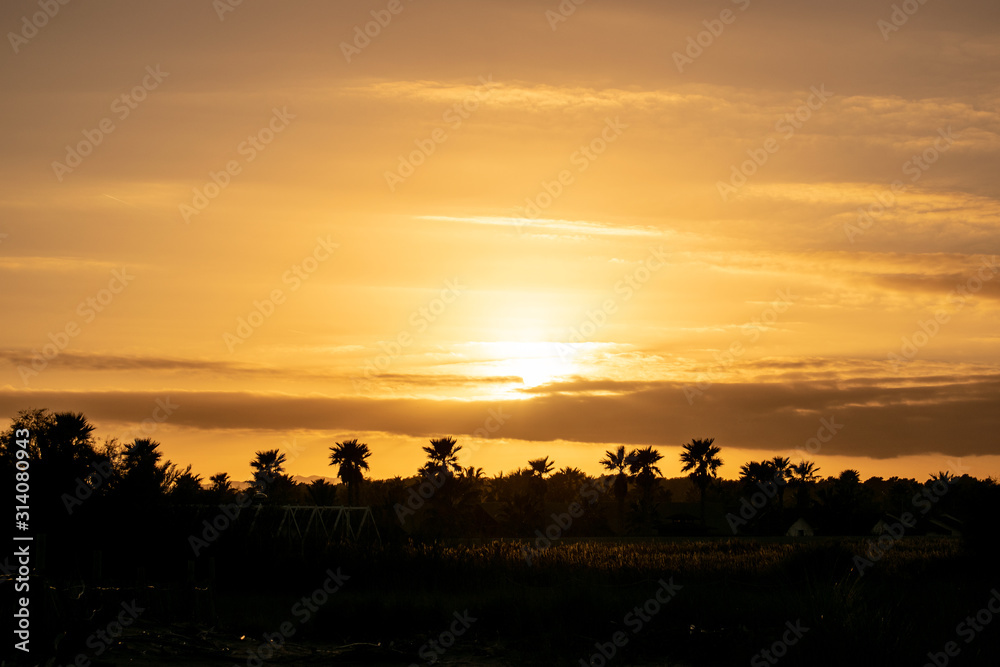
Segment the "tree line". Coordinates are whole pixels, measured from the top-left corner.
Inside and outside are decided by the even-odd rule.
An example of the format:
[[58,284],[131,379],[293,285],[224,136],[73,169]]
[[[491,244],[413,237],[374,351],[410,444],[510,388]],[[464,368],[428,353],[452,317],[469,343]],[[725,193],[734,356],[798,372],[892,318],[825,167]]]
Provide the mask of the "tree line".
[[[411,478],[369,479],[371,447],[353,438],[329,446],[329,461],[341,483],[319,479],[309,483],[296,482],[286,471],[287,455],[278,449],[257,451],[249,462],[250,478],[241,484],[222,471],[206,479],[164,457],[158,442],[142,437],[123,444],[110,437],[98,443],[93,427],[81,413],[22,410],[0,437],[0,462],[13,474],[15,463],[15,431],[25,428],[32,434],[27,455],[31,465],[35,516],[50,528],[59,528],[78,511],[94,512],[112,506],[117,516],[138,515],[152,507],[221,504],[242,493],[255,503],[267,505],[368,506],[379,513],[380,521],[406,533],[446,535],[527,535],[545,522],[552,504],[578,501],[583,488],[601,488],[608,508],[581,521],[578,529],[593,534],[660,534],[683,533],[784,534],[791,522],[804,517],[821,534],[868,534],[879,518],[911,512],[928,519],[958,513],[971,521],[989,497],[995,497],[996,480],[940,472],[923,481],[895,477],[862,479],[855,469],[822,479],[814,462],[778,456],[741,465],[738,480],[720,479],[721,450],[712,438],[694,439],[681,446],[678,456],[685,477],[665,479],[661,470],[663,454],[653,446],[607,451],[599,463],[607,474],[594,479],[575,467],[557,469],[548,456],[527,461],[526,466],[488,478],[481,468],[460,465],[461,446],[453,437],[434,438],[422,449],[427,458]],[[698,507],[696,514],[672,511],[689,503]]]

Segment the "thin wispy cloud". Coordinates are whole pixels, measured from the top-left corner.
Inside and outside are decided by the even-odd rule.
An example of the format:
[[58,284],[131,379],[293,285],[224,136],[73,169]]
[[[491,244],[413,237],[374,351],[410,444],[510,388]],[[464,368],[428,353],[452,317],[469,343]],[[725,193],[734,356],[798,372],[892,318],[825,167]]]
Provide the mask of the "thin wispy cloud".
[[420,219],[511,228],[523,233],[562,234],[593,236],[650,237],[667,237],[668,232],[650,227],[641,227],[618,225],[610,223],[539,218],[487,216],[464,217],[423,215],[417,217]]

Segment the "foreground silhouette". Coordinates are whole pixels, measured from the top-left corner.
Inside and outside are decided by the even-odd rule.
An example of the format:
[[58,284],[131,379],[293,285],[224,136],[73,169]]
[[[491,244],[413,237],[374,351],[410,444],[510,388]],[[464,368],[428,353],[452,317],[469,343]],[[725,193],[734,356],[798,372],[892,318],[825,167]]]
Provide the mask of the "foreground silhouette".
[[[177,623],[192,623],[231,651],[270,650],[362,661],[345,644],[370,644],[388,652],[368,657],[419,662],[421,649],[466,608],[477,619],[448,658],[489,664],[489,650],[513,651],[524,664],[550,664],[587,657],[609,641],[608,627],[623,626],[624,615],[655,593],[650,583],[669,579],[682,588],[666,608],[634,635],[616,659],[721,664],[745,663],[797,619],[809,630],[781,664],[832,664],[862,653],[881,665],[918,663],[960,619],[979,608],[989,594],[997,544],[1000,499],[996,482],[940,472],[925,480],[861,478],[853,469],[820,480],[814,463],[774,459],[742,465],[740,480],[719,479],[720,449],[712,439],[692,440],[677,455],[688,477],[662,478],[663,455],[654,447],[609,451],[599,463],[612,474],[599,480],[570,467],[557,470],[549,457],[533,458],[521,469],[492,476],[460,464],[461,446],[453,437],[435,439],[423,449],[428,459],[410,479],[365,480],[371,449],[355,439],[332,444],[330,460],[342,482],[298,482],[284,471],[285,453],[261,450],[241,466],[251,479],[234,483],[227,472],[211,475],[210,484],[165,458],[157,442],[141,437],[123,445],[110,438],[99,443],[83,414],[22,411],[0,438],[0,467],[11,476],[19,459],[16,428],[30,428],[30,442],[24,449],[32,474],[32,531],[41,554],[28,575],[34,591],[49,591],[33,600],[35,638],[60,665],[95,658],[92,639],[126,608],[142,610],[107,654],[134,661],[190,632]],[[294,615],[294,604],[336,574],[344,583],[278,647],[266,639]],[[362,506],[378,531],[361,530],[360,519],[344,531],[342,504]],[[984,633],[966,652],[972,661],[996,654],[999,640]],[[814,539],[782,538],[792,524],[816,529]],[[191,660],[232,660],[206,647]],[[9,591],[14,564],[7,561],[1,584]],[[710,539],[648,539],[680,535]]]

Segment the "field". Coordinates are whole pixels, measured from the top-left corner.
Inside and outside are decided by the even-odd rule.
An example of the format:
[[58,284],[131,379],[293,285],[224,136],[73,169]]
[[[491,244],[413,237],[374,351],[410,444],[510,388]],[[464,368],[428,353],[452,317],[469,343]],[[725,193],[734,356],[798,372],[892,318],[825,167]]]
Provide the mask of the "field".
[[[259,657],[278,664],[333,663],[342,664],[439,664],[670,665],[919,665],[954,641],[961,654],[949,664],[995,664],[1000,648],[1000,625],[959,626],[985,608],[1000,580],[994,561],[965,553],[959,540],[909,537],[892,543],[859,574],[854,556],[869,554],[866,539],[829,539],[799,541],[738,539],[646,541],[583,541],[556,545],[526,558],[520,541],[506,541],[316,548],[289,551],[285,545],[259,545],[251,551],[213,556],[214,577],[210,585],[198,585],[194,594],[178,596],[154,587],[144,594],[149,609],[113,653],[115,664],[141,664],[161,650],[188,663],[219,658],[255,667]],[[169,632],[201,636],[206,648],[199,652],[193,639],[170,648]],[[176,622],[192,613],[197,623],[182,632]]]

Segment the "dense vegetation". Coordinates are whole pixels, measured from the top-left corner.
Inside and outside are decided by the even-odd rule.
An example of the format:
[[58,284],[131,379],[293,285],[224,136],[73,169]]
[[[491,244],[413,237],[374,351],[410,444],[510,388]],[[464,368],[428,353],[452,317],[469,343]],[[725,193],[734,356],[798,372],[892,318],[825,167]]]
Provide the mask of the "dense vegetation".
[[[854,470],[821,479],[814,464],[778,458],[743,465],[739,480],[720,480],[720,448],[710,440],[693,440],[678,452],[688,477],[664,480],[659,470],[662,454],[652,447],[605,452],[605,477],[592,478],[575,469],[557,469],[547,457],[531,460],[525,468],[493,477],[459,464],[460,445],[451,438],[436,439],[424,448],[428,462],[410,479],[366,480],[370,449],[355,440],[331,444],[330,462],[343,484],[297,483],[284,471],[285,454],[276,450],[256,452],[245,488],[220,472],[205,483],[189,469],[165,460],[156,441],[99,442],[83,414],[24,411],[0,437],[0,468],[12,479],[18,458],[15,431],[30,430],[31,522],[41,552],[31,572],[41,591],[36,638],[49,643],[60,665],[96,653],[88,642],[130,598],[146,609],[136,627],[169,627],[176,637],[178,620],[190,618],[252,663],[252,650],[289,617],[297,602],[335,570],[348,576],[335,597],[297,627],[294,641],[317,652],[328,646],[372,642],[387,660],[424,661],[427,639],[447,628],[453,615],[467,610],[476,620],[450,655],[486,663],[494,654],[514,652],[522,662],[579,665],[602,647],[614,647],[618,665],[653,657],[702,664],[744,664],[780,637],[791,622],[810,628],[781,664],[837,664],[836,659],[877,664],[915,664],[954,638],[957,623],[984,605],[997,584],[998,484],[940,472],[925,480],[872,478],[862,482]],[[350,541],[315,531],[295,536],[282,521],[282,506],[370,506],[378,528]],[[648,621],[627,614],[671,581],[678,589]],[[996,655],[1000,626],[978,634],[962,657]],[[804,540],[783,537],[790,523],[805,518],[820,537]],[[105,655],[130,655],[140,638],[128,633]],[[626,646],[613,646],[614,633],[625,632]],[[883,535],[871,535],[880,518]]]

